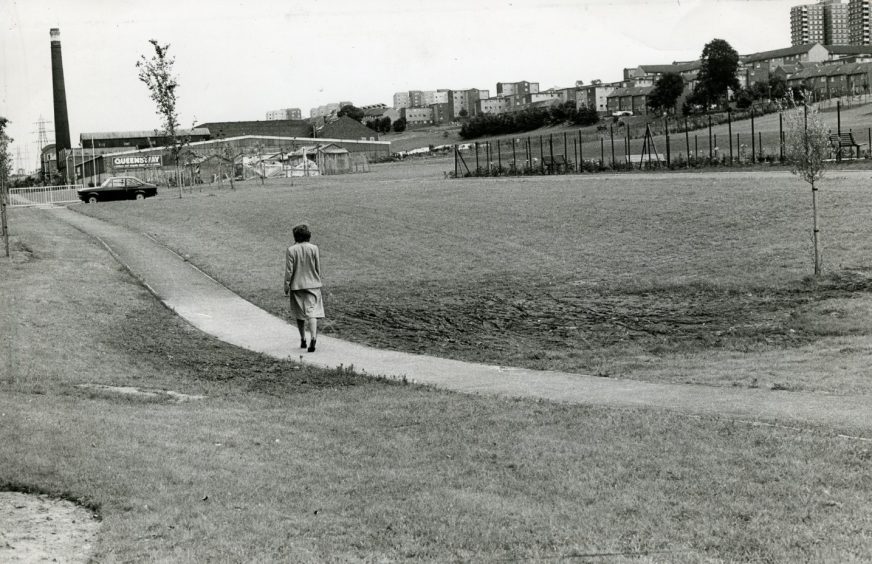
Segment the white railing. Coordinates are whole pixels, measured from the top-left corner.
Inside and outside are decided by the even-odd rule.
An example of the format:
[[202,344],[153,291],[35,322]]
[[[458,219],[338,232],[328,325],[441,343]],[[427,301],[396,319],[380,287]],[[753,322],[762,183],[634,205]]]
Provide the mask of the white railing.
[[9,207],[46,206],[68,203],[79,201],[77,190],[80,186],[72,185],[65,185],[61,186],[49,186],[9,188]]

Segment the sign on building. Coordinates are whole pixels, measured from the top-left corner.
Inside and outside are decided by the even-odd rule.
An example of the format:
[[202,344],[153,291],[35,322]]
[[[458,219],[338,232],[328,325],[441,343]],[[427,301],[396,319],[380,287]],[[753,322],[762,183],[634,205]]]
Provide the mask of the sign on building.
[[133,169],[137,168],[162,167],[162,155],[140,155],[138,156],[125,156],[113,157],[113,165],[115,169]]

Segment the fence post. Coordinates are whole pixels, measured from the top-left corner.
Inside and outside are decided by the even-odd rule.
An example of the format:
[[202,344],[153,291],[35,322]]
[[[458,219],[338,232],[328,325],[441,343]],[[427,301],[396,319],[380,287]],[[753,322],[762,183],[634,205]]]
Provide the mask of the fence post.
[[779,142],[780,147],[779,158],[780,162],[784,162],[784,144],[783,121],[783,112],[779,111],[779,138],[780,144]]
[[698,136],[696,133],[694,136],[694,159],[696,159],[698,154]]
[[459,178],[458,161],[458,147],[455,143],[454,148],[454,160],[455,178]]
[[581,166],[583,159],[583,139],[581,134],[581,130],[579,128],[578,133],[578,146],[579,150],[578,154],[579,164],[579,173],[583,170]]
[[753,108],[752,106],[751,119],[751,131],[752,153],[752,164],[756,162],[757,158],[756,149],[755,128],[755,124]]
[[731,168],[733,165],[733,152],[732,133],[731,112],[728,108],[727,116],[728,114],[728,138],[729,142],[730,164]]
[[630,128],[628,124],[625,124],[625,160],[628,165],[631,165],[631,153],[630,140],[631,142]]
[[712,122],[710,114],[708,117],[708,124],[709,146],[709,157],[710,165],[713,157],[712,132]]
[[516,149],[516,138],[512,136],[512,151],[513,163],[512,167],[515,174],[517,174],[517,170]]
[[667,116],[664,122],[665,126],[666,146],[666,158],[667,168],[670,168],[671,164],[670,140],[668,124],[668,118]]
[[543,138],[540,134],[539,138],[540,144],[540,174],[544,174],[544,145]]
[[739,152],[739,161],[741,165],[741,152],[740,133],[736,132],[736,143],[737,149]]
[[614,140],[613,127],[610,123],[609,129],[610,133],[611,155],[611,167],[614,171],[615,167],[615,155]]
[[759,153],[759,157],[758,161],[762,161],[764,156],[764,154],[762,142],[762,132],[757,132],[758,136],[758,141],[757,146]]
[[576,173],[580,172],[580,163],[578,149],[578,140],[574,138],[574,147],[575,163]]
[[686,152],[688,159],[687,163],[687,167],[690,168],[691,161],[690,160],[689,137],[689,128],[687,116],[685,116],[685,134],[686,148]]
[[475,141],[475,147],[476,169],[476,176],[480,176],[479,152],[479,143]]
[[604,137],[600,136],[601,142],[601,154],[600,167],[603,168],[604,166]]
[[501,155],[500,140],[497,140],[497,144],[498,164],[498,171],[501,175],[502,166]]
[[554,161],[553,140],[553,134],[549,134],[549,152],[551,163],[549,170],[549,174],[553,174],[556,169]]
[[841,134],[841,122],[840,115],[841,105],[840,101],[836,101],[837,117],[837,132],[840,136]]

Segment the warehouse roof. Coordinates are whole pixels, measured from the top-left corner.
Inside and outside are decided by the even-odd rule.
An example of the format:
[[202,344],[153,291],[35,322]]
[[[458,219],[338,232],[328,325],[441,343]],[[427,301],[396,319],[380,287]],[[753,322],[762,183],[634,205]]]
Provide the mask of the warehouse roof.
[[[156,129],[151,130],[118,131],[112,132],[95,132],[81,133],[80,140],[101,139],[117,139],[138,138],[167,137],[166,132]],[[177,130],[177,136],[210,136],[210,130],[204,126],[191,129],[181,129]]]

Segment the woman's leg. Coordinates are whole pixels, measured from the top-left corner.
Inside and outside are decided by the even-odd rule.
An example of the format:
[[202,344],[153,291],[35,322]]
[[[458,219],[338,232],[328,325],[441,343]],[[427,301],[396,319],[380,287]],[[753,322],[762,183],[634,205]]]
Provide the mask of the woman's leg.
[[314,352],[315,350],[317,335],[317,318],[312,317],[308,319],[309,328],[311,339],[309,345],[308,352]]
[[305,348],[306,346],[305,325],[305,321],[297,319],[297,325],[301,340],[301,348]]

